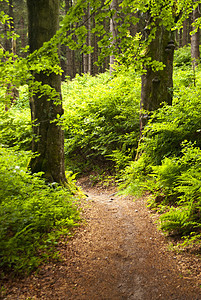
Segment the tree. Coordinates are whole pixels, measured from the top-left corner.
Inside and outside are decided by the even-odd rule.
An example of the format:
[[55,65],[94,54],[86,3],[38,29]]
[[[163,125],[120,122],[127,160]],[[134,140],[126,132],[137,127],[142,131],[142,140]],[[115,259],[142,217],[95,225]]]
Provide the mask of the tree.
[[182,47],[186,46],[188,43],[189,42],[188,38],[189,34],[189,27],[190,27],[188,23],[189,23],[187,18],[186,20],[184,20],[183,24],[182,39]]
[[[148,12],[147,17],[147,26],[145,29],[146,35],[146,39],[148,39],[150,34],[153,35],[147,46],[145,58],[145,72],[142,76],[141,93],[141,110],[152,111],[159,108],[163,102],[165,102],[170,105],[172,104],[173,72],[173,56],[175,47],[173,37],[171,31],[164,26],[160,24],[160,20],[157,18],[154,24],[150,24],[152,18]],[[142,132],[142,130],[147,121],[147,113],[144,114],[142,111],[140,121],[140,128]],[[149,62],[152,60],[153,64]]]
[[[118,7],[118,0],[113,0],[111,3],[110,9],[115,12],[112,16],[110,20],[110,31],[112,35],[112,41],[111,46],[113,46],[115,45],[115,41],[117,37],[117,25],[115,20],[117,17],[117,12],[116,14]],[[115,55],[112,53],[110,56],[110,75],[114,69],[113,69],[115,61]]]
[[[194,68],[198,65],[200,58],[199,42],[200,36],[200,31],[198,27],[197,30],[195,26],[192,26],[192,30],[195,30],[191,37],[191,55],[193,68]],[[199,9],[198,5],[193,11],[192,15],[192,19],[193,23],[200,17]]]
[[[33,72],[34,82],[33,89],[36,85],[40,87],[33,93],[33,96],[30,102],[31,110],[31,114],[33,125],[33,138],[32,149],[34,153],[38,153],[31,159],[30,166],[32,173],[44,172],[44,176],[48,182],[57,182],[62,184],[66,183],[64,163],[64,135],[62,129],[55,120],[63,114],[63,111],[61,101],[61,79],[55,67],[59,60],[56,49],[56,45],[52,42],[47,44],[45,51],[47,58],[50,56],[50,60],[45,65],[47,69],[45,67],[37,69]],[[44,46],[44,43],[50,41],[56,33],[59,23],[59,0],[27,0],[28,14],[29,26],[28,24],[30,52],[33,53],[33,57],[37,50]],[[52,70],[48,69],[52,62]],[[48,93],[49,89],[52,93]],[[55,97],[51,97],[53,93]],[[40,55],[37,56],[40,60]]]

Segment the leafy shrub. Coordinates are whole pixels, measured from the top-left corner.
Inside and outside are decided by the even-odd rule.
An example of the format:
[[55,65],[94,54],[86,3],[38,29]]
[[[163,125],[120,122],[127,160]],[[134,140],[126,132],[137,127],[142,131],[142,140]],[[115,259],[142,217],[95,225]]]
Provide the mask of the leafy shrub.
[[144,154],[142,154],[138,160],[132,161],[126,167],[121,173],[121,177],[119,181],[119,189],[122,193],[132,195],[141,195],[144,190],[145,192],[146,186],[147,177],[151,170],[149,163],[149,157]]
[[153,113],[152,117],[149,122],[144,131],[144,136],[140,145],[140,151],[145,151],[152,161],[152,165],[158,165],[165,157],[181,155],[181,143],[185,140],[197,143],[197,146],[201,146],[200,140],[201,118],[201,93],[200,86],[195,87],[191,86],[186,88],[181,88],[181,90],[175,91],[175,98],[172,106],[165,105],[157,111]]
[[140,78],[136,77],[133,73],[127,74],[120,74],[111,78],[107,72],[96,77],[92,77],[88,75],[78,76],[71,82],[67,81],[63,86],[64,103],[65,113],[63,121],[63,125],[65,130],[65,154],[68,162],[75,158],[85,165],[97,164],[99,159],[102,162],[110,160],[116,161],[116,151],[120,151],[124,155],[130,152],[130,149],[136,149],[139,135],[139,111],[140,89]]
[[[163,205],[171,203],[172,207],[166,207],[166,212],[160,217],[161,223],[161,229],[172,234],[175,233],[182,235],[188,234],[192,232],[197,232],[198,235],[201,227],[201,154],[201,150],[190,143],[183,143],[183,148],[181,152],[181,156],[176,158],[165,158],[161,165],[153,167],[155,179],[155,191],[151,191],[157,195],[157,189],[160,188],[165,196],[166,196],[166,202],[163,202]],[[168,198],[172,201],[167,201]]]
[[[185,140],[189,141],[193,143],[196,142],[197,146],[201,147],[200,141],[201,115],[200,86],[195,87],[183,87],[175,92],[173,104],[172,106],[165,105],[157,111],[153,113],[147,125],[144,130],[144,134],[139,144],[138,152],[143,154],[140,158],[140,162],[131,162],[123,174],[123,180],[128,188],[132,190],[131,185],[133,186],[134,190],[137,190],[140,185],[146,186],[145,179],[147,175],[147,180],[153,179],[155,175],[157,179],[152,185],[149,181],[149,190],[158,191],[164,189],[173,189],[172,183],[176,181],[176,174],[179,175],[180,167],[177,162],[177,157],[182,156],[182,142]],[[167,172],[172,173],[172,178],[165,178]],[[143,165],[144,174],[142,176],[141,170],[137,167]]]
[[191,65],[191,49],[190,45],[186,45],[188,46],[185,46],[176,50],[174,56],[174,65],[178,67],[186,66],[187,65]]
[[152,166],[152,171],[153,169],[152,175],[155,179],[155,185],[154,190],[156,190],[151,192],[161,191],[162,190],[165,195],[170,197],[174,192],[174,188],[177,183],[178,178],[181,173],[182,166],[181,166],[176,158],[165,158],[159,166]]
[[141,155],[138,161],[130,162],[122,174],[122,179],[123,183],[119,186],[124,188],[129,193],[136,194],[140,191],[149,190],[151,193],[149,204],[160,212],[161,229],[170,234],[176,234],[185,237],[184,246],[193,243],[200,243],[201,221],[201,191],[200,187],[201,181],[201,141],[200,137],[201,127],[201,101],[200,97],[201,93],[201,76],[200,67],[197,68],[193,78],[190,67],[182,67],[182,69],[177,68],[174,77],[174,97],[172,106],[165,105],[151,115],[148,123],[144,130],[143,136],[139,144],[138,153]]
[[195,86],[197,81],[196,77],[197,73],[197,70],[193,70],[191,66],[185,66],[182,68],[178,67],[174,69],[175,76],[174,74],[175,79],[174,90],[180,89],[182,85],[183,86],[186,87]]
[[17,147],[18,149],[25,150],[29,150],[31,147],[32,132],[30,116],[30,111],[27,109],[20,110],[15,107],[15,106],[6,111],[3,105],[1,105],[0,108],[0,124],[1,144],[6,145],[10,147]]
[[15,103],[14,104],[15,108],[20,109],[27,109],[31,108],[29,106],[29,97],[28,86],[26,85],[22,85],[24,86],[20,86],[19,91],[19,97]]
[[0,147],[0,152],[0,267],[7,270],[13,270],[16,272],[29,272],[39,265],[42,261],[50,256],[54,257],[54,252],[52,248],[61,234],[69,234],[69,228],[76,225],[76,221],[79,220],[79,215],[76,207],[73,203],[72,195],[68,189],[64,189],[55,184],[47,186],[44,181],[39,175],[32,175],[26,172],[27,157],[26,153],[15,152],[12,150]]

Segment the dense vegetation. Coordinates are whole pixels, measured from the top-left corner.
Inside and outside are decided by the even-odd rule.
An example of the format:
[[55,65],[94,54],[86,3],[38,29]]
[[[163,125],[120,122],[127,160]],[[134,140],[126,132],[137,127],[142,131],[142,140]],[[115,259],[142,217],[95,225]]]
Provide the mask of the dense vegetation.
[[[25,86],[21,91],[18,101],[9,111],[5,112],[5,106],[1,103],[0,112],[0,217],[0,267],[8,272],[12,270],[19,273],[30,272],[47,259],[57,257],[57,253],[55,249],[58,239],[62,235],[71,235],[71,228],[79,223],[79,212],[75,194],[79,195],[73,177],[70,172],[67,173],[68,185],[65,189],[54,183],[47,185],[41,175],[43,174],[31,175],[27,170],[27,166],[31,156],[31,141],[32,135],[31,131],[30,114],[28,107],[28,98]],[[3,93],[1,97],[3,100]]]
[[149,200],[150,206],[160,212],[160,228],[169,234],[179,236],[184,238],[184,245],[188,245],[194,243],[200,243],[200,237],[201,219],[200,215],[201,207],[201,192],[200,188],[201,168],[201,156],[200,143],[201,121],[200,117],[201,109],[200,100],[201,90],[201,71],[199,66],[194,73],[191,68],[190,51],[190,46],[176,51],[175,59],[174,78],[174,98],[172,106],[164,105],[152,114],[145,129],[138,148],[139,158],[137,161],[131,161],[122,173],[122,181],[121,188],[125,188],[127,192],[135,194],[147,190],[151,192],[151,196]]
[[[172,106],[164,105],[150,116],[149,121],[139,142],[140,77],[136,74],[133,68],[122,68],[110,76],[107,72],[94,77],[87,75],[78,75],[71,82],[68,78],[62,85],[62,90],[65,112],[61,119],[61,123],[65,133],[65,155],[68,180],[69,184],[68,188],[64,189],[55,184],[46,184],[39,174],[34,176],[27,172],[27,165],[31,155],[30,151],[32,135],[27,90],[26,86],[21,87],[19,98],[6,113],[4,103],[0,108],[0,226],[0,267],[14,270],[19,272],[25,270],[30,271],[51,255],[51,249],[57,242],[59,236],[63,234],[70,234],[69,228],[76,225],[79,219],[79,214],[74,203],[76,189],[73,177],[69,171],[78,173],[100,169],[109,169],[111,173],[115,174],[120,187],[125,192],[133,194],[149,190],[151,194],[149,201],[150,206],[160,212],[160,219],[161,229],[170,234],[184,236],[186,244],[200,241],[201,215],[201,191],[200,187],[201,173],[201,144],[200,140],[201,128],[201,71],[199,66],[194,73],[191,68],[190,47],[186,47],[176,51],[174,71],[174,100]],[[3,101],[5,91],[2,91],[1,97]]]
[[73,205],[73,200],[70,191],[60,188],[54,184],[47,186],[39,175],[33,176],[26,172],[26,164],[27,154],[20,152],[16,152],[1,146],[0,151],[0,177],[1,187],[0,194],[1,198],[0,207],[0,253],[1,261],[0,266],[9,270],[13,269],[18,272],[26,270],[28,272],[32,270],[40,264],[45,259],[56,256],[55,250],[51,251],[56,244],[59,236],[63,234],[70,234],[69,229],[76,224],[79,218],[78,212]]
[[82,169],[85,170],[99,164],[111,161],[116,163],[109,165],[118,169],[123,167],[126,161],[134,157],[139,137],[139,111],[140,89],[140,77],[135,74],[133,70],[127,70],[111,77],[108,72],[94,77],[88,75],[78,76],[71,81],[67,80],[63,85],[64,108],[65,110],[63,125],[65,132],[65,151],[67,166],[73,163],[75,168],[79,167],[78,172]]
[[[108,166],[115,169],[118,182],[121,190],[135,195],[147,191],[151,192],[149,205],[160,212],[160,228],[170,235],[178,235],[184,238],[184,244],[199,243],[200,237],[201,219],[200,215],[201,205],[201,192],[200,188],[201,166],[200,134],[201,130],[201,100],[201,71],[199,66],[193,72],[191,65],[190,47],[187,46],[176,51],[174,63],[174,97],[172,106],[163,105],[149,117],[149,121],[139,142],[139,114],[140,92],[140,80],[132,68],[123,69],[110,77],[107,73],[96,77],[86,75],[77,77],[71,82],[67,80],[63,85],[63,93],[66,107],[63,125],[65,130],[66,144],[66,157],[68,165],[79,171],[106,162],[113,161]],[[76,162],[72,166],[69,162]]]

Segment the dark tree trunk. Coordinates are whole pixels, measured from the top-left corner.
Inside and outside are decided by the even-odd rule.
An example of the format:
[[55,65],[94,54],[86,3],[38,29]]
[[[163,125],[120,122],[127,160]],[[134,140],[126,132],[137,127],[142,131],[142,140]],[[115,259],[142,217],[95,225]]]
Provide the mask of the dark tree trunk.
[[13,5],[13,1],[11,0],[9,0],[7,4],[8,6],[8,13],[9,19],[7,20],[6,21],[4,25],[4,50],[7,51],[12,52],[12,40],[7,36],[10,31],[11,33],[14,29],[14,20]]
[[[173,81],[172,77],[173,71],[173,55],[175,46],[170,32],[161,26],[157,26],[155,38],[151,42],[148,46],[147,51],[147,57],[149,57],[153,60],[155,60],[163,63],[165,66],[163,70],[155,71],[150,67],[146,67],[146,73],[142,76],[141,99],[141,109],[149,111],[155,110],[159,108],[162,102],[167,102],[170,106],[172,103],[172,93]],[[141,116],[140,126],[142,130],[147,121],[147,115],[142,113]]]
[[[64,165],[64,137],[62,129],[56,122],[52,122],[58,115],[62,116],[63,112],[61,103],[56,105],[53,100],[49,100],[47,95],[43,95],[36,93],[30,102],[32,118],[34,124],[33,129],[34,139],[33,137],[32,151],[38,153],[37,157],[32,158],[30,164],[31,171],[34,173],[40,172],[44,172],[44,176],[48,182],[57,182],[63,184],[66,182]],[[40,48],[43,44],[45,42],[49,41],[55,34],[58,28],[59,14],[59,0],[27,0],[29,25],[29,39],[30,51],[31,53]],[[44,86],[45,83],[55,89],[58,94],[58,98],[61,98],[61,79],[59,75],[52,73],[48,76],[45,72],[33,73],[35,81],[41,82]]]
[[179,31],[179,48],[183,47],[182,46],[182,38],[183,32],[181,28]]

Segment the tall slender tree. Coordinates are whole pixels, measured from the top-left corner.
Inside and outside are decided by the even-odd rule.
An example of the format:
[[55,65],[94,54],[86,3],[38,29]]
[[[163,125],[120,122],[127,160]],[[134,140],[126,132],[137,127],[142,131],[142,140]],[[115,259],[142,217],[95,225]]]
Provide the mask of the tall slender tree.
[[[117,28],[115,19],[116,19],[117,16],[117,12],[116,14],[118,7],[118,0],[113,0],[110,7],[112,11],[116,11],[115,12],[110,20],[110,31],[112,35],[112,41],[111,46],[113,46],[115,45],[115,41],[117,36]],[[111,54],[110,57],[110,74],[111,74],[114,68],[115,59],[115,55],[113,54]]]
[[[195,26],[192,26],[192,30],[196,30],[196,32],[192,34],[191,39],[191,55],[193,68],[194,68],[198,65],[200,58],[199,42],[200,40],[200,31],[198,27],[197,31]],[[198,5],[193,11],[192,15],[192,19],[193,23],[200,17],[199,9]]]
[[[37,155],[31,159],[30,166],[33,173],[44,172],[44,176],[48,182],[57,182],[63,184],[66,182],[64,165],[64,137],[62,129],[55,121],[57,117],[62,115],[63,111],[61,101],[61,79],[59,74],[53,69],[50,72],[47,65],[47,69],[39,70],[40,71],[35,70],[33,74],[35,83],[41,85],[41,89],[34,93],[30,102],[33,127],[33,137],[32,149]],[[57,31],[59,23],[59,0],[27,0],[29,27],[28,25],[30,52],[32,53],[43,47],[44,43],[50,41]],[[57,97],[57,101],[43,91],[45,87],[49,87],[56,92]],[[50,48],[45,50],[49,52],[50,56],[52,52],[55,54],[54,49],[55,45],[48,44]],[[57,64],[59,60],[54,58],[55,64]]]

